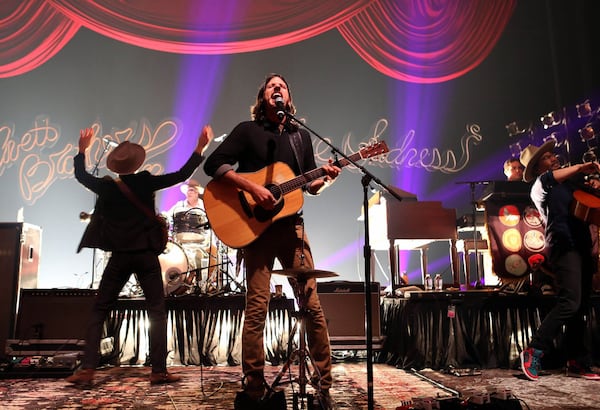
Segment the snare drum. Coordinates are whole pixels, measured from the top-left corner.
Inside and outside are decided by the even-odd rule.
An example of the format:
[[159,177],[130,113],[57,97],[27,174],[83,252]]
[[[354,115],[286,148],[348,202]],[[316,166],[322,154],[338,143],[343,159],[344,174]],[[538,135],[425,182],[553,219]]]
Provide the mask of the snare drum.
[[173,242],[169,241],[164,251],[158,256],[161,268],[163,280],[165,296],[173,295],[178,296],[192,292],[194,275],[189,273],[189,268],[188,259],[184,251],[181,246]]
[[175,240],[179,243],[185,243],[189,242],[204,243],[209,236],[208,221],[204,210],[197,208],[191,208],[190,210],[176,213],[173,217],[173,232]]

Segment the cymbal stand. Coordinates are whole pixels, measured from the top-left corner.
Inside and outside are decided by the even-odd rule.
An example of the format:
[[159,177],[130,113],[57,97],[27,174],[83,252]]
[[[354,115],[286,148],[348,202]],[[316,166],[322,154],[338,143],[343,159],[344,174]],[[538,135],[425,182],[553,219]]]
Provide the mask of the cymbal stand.
[[[294,393],[293,398],[293,410],[309,408],[304,406],[313,401],[313,396],[306,393],[306,386],[308,383],[308,376],[309,366],[320,380],[321,376],[307,347],[306,340],[306,320],[310,314],[310,310],[305,306],[312,289],[305,293],[305,287],[307,282],[306,278],[297,278],[297,289],[298,311],[294,313],[296,320],[291,332],[289,344],[293,344],[293,337],[298,330],[299,339],[298,348],[289,355],[288,359],[277,374],[271,386],[271,390],[280,385],[287,383],[293,383],[294,380],[280,382],[296,359],[298,363],[298,377],[295,381],[298,383],[299,391]],[[317,386],[317,390],[320,389],[320,381]]]

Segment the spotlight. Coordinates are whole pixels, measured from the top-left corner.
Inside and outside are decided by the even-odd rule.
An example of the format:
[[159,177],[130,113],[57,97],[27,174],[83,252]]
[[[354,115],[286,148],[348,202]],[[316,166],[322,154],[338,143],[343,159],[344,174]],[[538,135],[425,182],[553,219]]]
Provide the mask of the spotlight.
[[554,126],[558,125],[562,122],[562,118],[561,114],[555,111],[553,111],[546,114],[539,118],[543,125],[544,129],[547,129]]
[[595,138],[596,134],[594,129],[591,124],[587,124],[585,127],[579,130],[579,133],[581,137],[582,142],[587,142]]
[[591,115],[592,111],[591,106],[589,100],[585,100],[583,103],[579,104],[576,105],[576,109],[578,118],[586,117],[590,115]]
[[560,146],[567,141],[567,137],[566,133],[559,131],[555,131],[543,138],[541,139],[544,143],[550,140],[554,141],[556,146],[558,147]]
[[597,157],[595,153],[594,149],[590,149],[584,153],[582,159],[583,162],[595,162],[597,161]]
[[505,126],[506,129],[508,133],[509,137],[513,137],[518,136],[524,134],[530,134],[531,132],[531,124],[519,124],[515,121],[513,121]]

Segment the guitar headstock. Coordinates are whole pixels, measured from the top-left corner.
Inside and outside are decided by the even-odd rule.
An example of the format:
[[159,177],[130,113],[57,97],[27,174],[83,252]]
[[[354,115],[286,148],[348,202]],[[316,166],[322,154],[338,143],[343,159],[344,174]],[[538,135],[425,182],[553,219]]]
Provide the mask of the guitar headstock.
[[379,141],[363,148],[359,151],[361,158],[369,158],[383,154],[389,152],[389,149],[384,141]]

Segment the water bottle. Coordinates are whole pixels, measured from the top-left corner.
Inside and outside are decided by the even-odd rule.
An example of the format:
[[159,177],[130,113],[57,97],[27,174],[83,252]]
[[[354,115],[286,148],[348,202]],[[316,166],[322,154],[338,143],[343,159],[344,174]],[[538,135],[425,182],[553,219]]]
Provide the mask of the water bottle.
[[436,274],[434,281],[435,290],[441,291],[442,289],[443,291],[443,280],[441,275],[440,274]]
[[425,282],[424,286],[425,290],[432,290],[433,288],[433,281],[430,275],[431,274],[426,274],[425,278]]

